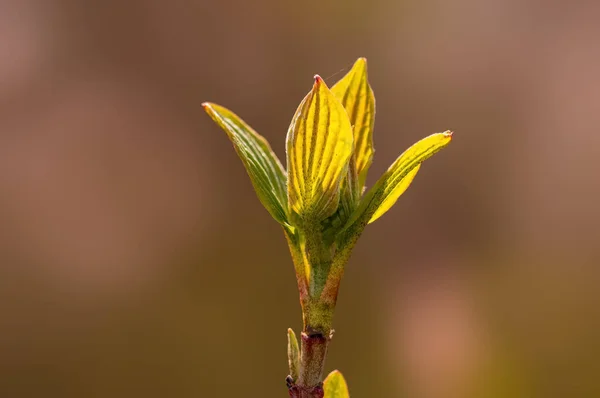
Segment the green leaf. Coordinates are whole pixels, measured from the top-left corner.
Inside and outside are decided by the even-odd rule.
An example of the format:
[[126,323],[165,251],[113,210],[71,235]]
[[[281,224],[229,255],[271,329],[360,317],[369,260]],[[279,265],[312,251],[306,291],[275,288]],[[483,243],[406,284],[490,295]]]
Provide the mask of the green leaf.
[[324,398],[349,398],[349,392],[348,387],[342,373],[337,370],[333,370],[327,377],[324,382]]
[[[331,91],[342,104],[347,111],[352,127],[353,125],[354,149],[353,155],[354,167],[352,171],[359,178],[356,187],[359,196],[360,195],[365,182],[369,167],[371,165],[374,153],[373,140],[373,132],[375,116],[375,97],[368,81],[367,66],[366,58],[359,58],[348,73],[332,87]],[[354,176],[349,176],[350,181]]]
[[450,143],[452,138],[452,132],[446,131],[447,132],[433,134],[417,142],[404,152],[389,168],[365,196],[357,210],[347,225],[350,225],[358,219],[371,223],[380,217],[392,207],[400,196],[408,187],[414,178],[419,168],[421,163],[430,157]]
[[345,175],[353,146],[352,129],[346,111],[319,76],[315,76],[314,86],[298,107],[288,131],[286,146],[287,152],[289,208],[303,220],[322,221],[336,211],[339,202],[341,178]]
[[294,381],[298,380],[300,355],[298,342],[295,334],[291,328],[288,328],[288,359],[290,375]]
[[235,114],[229,110],[219,105],[211,103],[202,103],[204,109],[215,122],[225,131],[232,142],[237,153],[244,165],[260,201],[276,221],[284,225],[288,224],[287,212],[286,179],[286,174],[279,160],[272,150],[268,142]]
[[373,222],[384,214],[388,210],[393,206],[398,199],[408,188],[414,179],[421,166],[419,164],[410,171],[402,178],[399,181],[394,188],[390,189],[389,194],[385,196],[370,219],[369,223]]

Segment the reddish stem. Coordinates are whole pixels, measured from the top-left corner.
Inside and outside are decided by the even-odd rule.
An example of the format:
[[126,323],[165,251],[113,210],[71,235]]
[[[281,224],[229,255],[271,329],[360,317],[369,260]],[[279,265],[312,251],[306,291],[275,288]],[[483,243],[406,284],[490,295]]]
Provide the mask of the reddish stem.
[[291,398],[323,398],[324,394],[322,379],[325,360],[328,346],[331,336],[326,337],[320,333],[308,334],[302,331],[301,339],[300,373],[297,381],[288,379],[288,389]]

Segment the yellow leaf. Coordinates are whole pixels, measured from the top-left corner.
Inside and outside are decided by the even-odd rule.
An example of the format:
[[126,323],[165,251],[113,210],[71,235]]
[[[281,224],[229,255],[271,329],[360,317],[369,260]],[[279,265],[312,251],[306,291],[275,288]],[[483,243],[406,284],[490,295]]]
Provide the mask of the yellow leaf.
[[375,116],[375,100],[373,92],[368,81],[367,66],[367,62],[365,58],[359,58],[355,63],[351,70],[339,81],[332,87],[331,91],[342,104],[346,110],[353,128],[354,144],[354,155],[355,171],[358,178],[357,188],[360,194],[365,182],[368,170],[372,162],[374,152],[373,141],[373,132]]
[[408,187],[414,178],[419,168],[421,163],[450,143],[452,138],[452,132],[446,131],[447,132],[433,134],[417,142],[404,152],[390,167],[378,181],[365,197],[364,201],[366,208],[366,213],[370,215],[369,223],[373,222],[392,207],[400,196]]
[[408,188],[412,182],[421,166],[417,165],[416,167],[409,172],[405,176],[390,193],[382,202],[377,208],[375,212],[369,221],[369,224],[373,222],[381,216],[390,208],[394,205],[397,200]]
[[319,76],[315,76],[314,86],[298,107],[288,131],[286,146],[288,171],[288,194],[289,208],[303,219],[320,221],[331,215],[337,208],[339,200],[341,179],[346,172],[353,146],[352,130],[346,111]]
[[227,134],[244,165],[260,201],[273,217],[282,224],[287,225],[287,215],[286,174],[279,160],[266,140],[235,114],[226,108],[212,103],[202,103],[203,107],[209,115]]
[[341,372],[334,370],[327,377],[324,382],[324,398],[349,398],[349,392],[347,384]]

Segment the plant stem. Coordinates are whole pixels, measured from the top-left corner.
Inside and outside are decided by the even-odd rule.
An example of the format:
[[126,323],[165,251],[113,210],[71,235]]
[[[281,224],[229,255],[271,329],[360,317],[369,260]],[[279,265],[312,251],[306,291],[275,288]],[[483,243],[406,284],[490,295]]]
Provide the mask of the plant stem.
[[294,261],[300,295],[304,327],[301,334],[298,377],[295,381],[290,375],[286,380],[288,385],[289,394],[291,398],[323,398],[324,394],[322,379],[327,350],[332,334],[332,323],[337,291],[335,296],[322,297],[322,293],[328,279],[329,271],[332,265],[332,252],[327,248],[320,231],[310,231],[304,235],[295,236],[288,234],[288,241]]
[[292,381],[289,386],[289,393],[291,398],[323,398],[322,378],[327,349],[331,335],[326,336],[320,333],[311,333],[301,332],[301,347],[300,370],[299,377],[296,382]]
[[313,334],[309,335],[302,331],[301,336],[301,366],[299,376],[299,384],[310,387],[317,386],[322,380],[323,371],[329,340],[329,338],[321,334]]

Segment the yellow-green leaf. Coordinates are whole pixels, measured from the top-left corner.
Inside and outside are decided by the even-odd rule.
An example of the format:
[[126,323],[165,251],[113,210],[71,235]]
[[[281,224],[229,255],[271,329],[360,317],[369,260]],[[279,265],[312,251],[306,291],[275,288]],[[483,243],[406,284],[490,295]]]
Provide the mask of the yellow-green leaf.
[[400,196],[408,187],[414,178],[419,168],[421,163],[433,155],[451,142],[453,132],[447,131],[446,132],[433,134],[421,140],[414,144],[401,155],[390,167],[375,185],[372,190],[374,192],[371,198],[367,212],[373,211],[369,224],[377,219],[392,207]]
[[290,375],[294,381],[298,379],[300,355],[298,341],[295,334],[291,328],[288,328],[288,360]]
[[347,384],[341,372],[334,370],[327,377],[324,382],[324,398],[349,398],[349,392]]
[[370,224],[380,217],[389,209],[393,206],[398,199],[408,188],[412,182],[420,168],[420,164],[419,164],[406,174],[394,188],[390,190],[390,194],[385,197],[372,216],[369,221]]
[[289,208],[303,219],[320,221],[331,215],[337,208],[339,200],[341,178],[345,175],[353,146],[352,129],[346,111],[319,76],[315,76],[314,86],[300,104],[294,116],[289,129],[286,142],[288,174],[288,194]]
[[229,110],[219,105],[211,103],[203,103],[203,107],[213,120],[225,131],[232,142],[237,153],[244,165],[256,192],[262,204],[277,221],[283,224],[287,224],[286,174],[279,160],[272,150],[266,139],[257,133],[239,117]]
[[349,225],[359,218],[364,220],[369,219],[368,223],[373,222],[390,209],[395,203],[402,193],[404,193],[416,175],[421,163],[430,157],[450,143],[452,138],[452,132],[446,131],[447,132],[433,134],[421,140],[414,144],[401,155],[397,159],[389,168],[365,196],[360,205],[348,224]]
[[354,143],[354,155],[355,172],[358,177],[358,181],[357,188],[360,194],[365,182],[368,170],[372,162],[374,152],[373,141],[373,131],[375,116],[375,100],[373,92],[368,81],[367,66],[367,62],[365,58],[359,58],[355,63],[351,70],[339,81],[332,87],[331,91],[346,109],[353,129]]

